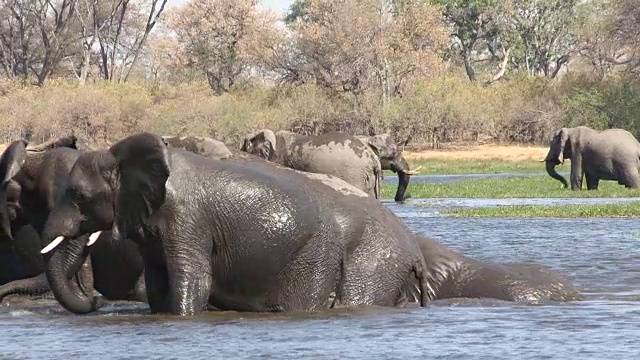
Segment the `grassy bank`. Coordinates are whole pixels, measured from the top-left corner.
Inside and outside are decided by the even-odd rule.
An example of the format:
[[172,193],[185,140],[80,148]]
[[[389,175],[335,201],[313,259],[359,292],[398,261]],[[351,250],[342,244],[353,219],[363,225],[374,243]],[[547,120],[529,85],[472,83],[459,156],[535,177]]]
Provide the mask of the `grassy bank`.
[[[413,198],[566,198],[589,197],[640,197],[640,190],[627,189],[613,181],[601,181],[598,191],[573,191],[562,189],[559,182],[547,176],[536,176],[532,177],[495,178],[473,179],[467,179],[447,184],[411,183],[408,190]],[[383,198],[391,198],[395,194],[396,184],[383,184],[382,189]]]
[[[414,169],[421,166],[419,170],[420,174],[428,175],[441,174],[484,174],[507,173],[545,173],[544,164],[533,160],[520,161],[516,162],[512,161],[496,159],[440,159],[418,158],[408,160],[410,167]],[[393,172],[385,172],[385,176],[393,176]],[[559,171],[563,171],[561,167]]]
[[545,217],[568,218],[606,218],[629,217],[637,218],[640,217],[640,201],[634,202],[614,204],[572,205],[554,205],[550,206],[538,205],[526,205],[504,206],[481,208],[461,208],[444,210],[443,213],[455,216],[466,217]]

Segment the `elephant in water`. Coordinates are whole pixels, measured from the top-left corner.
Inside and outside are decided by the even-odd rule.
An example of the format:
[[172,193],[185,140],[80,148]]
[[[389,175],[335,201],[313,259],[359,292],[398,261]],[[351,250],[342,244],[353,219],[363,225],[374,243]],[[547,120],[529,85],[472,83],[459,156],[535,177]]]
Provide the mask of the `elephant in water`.
[[563,163],[565,159],[571,159],[571,167],[570,178],[572,190],[581,190],[584,175],[589,190],[597,190],[600,180],[614,180],[628,188],[638,188],[640,184],[640,144],[632,134],[622,129],[610,129],[600,132],[584,126],[572,128],[563,128],[555,132],[550,144],[550,148],[545,160],[547,173],[562,183],[564,188],[569,187],[566,179],[555,171],[555,166]]
[[355,136],[360,140],[369,145],[379,158],[382,170],[390,170],[398,174],[398,187],[394,198],[396,202],[403,202],[407,197],[406,191],[410,180],[410,176],[417,174],[419,167],[411,171],[408,164],[402,153],[404,146],[406,146],[410,139],[396,144],[390,134],[383,134],[372,136]]
[[[404,306],[408,300],[418,298],[421,305],[426,306],[425,262],[413,234],[407,226],[386,207],[360,190],[333,176],[292,170],[252,156],[216,160],[167,146],[160,137],[146,132],[125,138],[108,149],[81,154],[71,171],[64,194],[50,214],[43,233],[44,250],[51,258],[47,264],[47,274],[56,297],[65,308],[76,313],[86,313],[95,310],[91,294],[69,291],[68,276],[60,269],[72,259],[84,256],[85,241],[76,246],[78,236],[112,229],[114,241],[130,237],[139,245],[144,263],[147,296],[151,311],[185,315],[196,314],[211,306],[221,310],[252,311],[295,311],[359,305]],[[58,251],[66,243],[73,253]]]
[[[16,141],[7,147],[0,158],[0,171],[2,182],[0,189],[0,215],[3,235],[1,241],[5,243],[11,242],[11,252],[3,254],[12,256],[14,276],[6,279],[7,283],[0,286],[0,300],[5,296],[14,294],[29,295],[38,295],[49,291],[49,283],[46,276],[44,263],[48,259],[40,254],[43,244],[40,236],[50,211],[54,206],[58,197],[64,189],[69,173],[78,157],[83,153],[77,149],[75,136],[69,136],[33,146],[22,140]],[[70,274],[79,274],[69,284],[71,291],[93,291],[94,287],[108,299],[147,301],[144,292],[143,266],[137,247],[129,239],[117,244],[107,241],[101,246],[102,250],[93,254],[87,262],[69,261],[61,271]],[[78,239],[81,243],[92,240],[85,236]],[[109,233],[103,233],[101,238],[110,238]],[[72,251],[62,247],[60,251]]]
[[279,131],[274,134],[272,130],[264,129],[246,136],[241,150],[262,157],[262,158],[293,169],[302,171],[336,176],[373,197],[380,198],[380,182],[382,174],[380,161],[373,150],[366,144],[357,138],[340,132],[332,132],[317,136],[305,136],[287,131]]
[[208,137],[190,136],[183,137],[171,136],[163,136],[162,139],[170,146],[176,148],[182,148],[188,151],[208,157],[219,159],[223,159],[233,157],[232,153],[226,145],[222,142]]
[[501,300],[537,304],[553,301],[563,302],[567,301],[582,300],[581,296],[569,281],[541,266],[533,264],[520,264],[516,263],[492,264],[472,259],[447,248],[433,239],[428,238],[421,234],[416,234],[416,239],[424,257],[427,268],[426,274],[428,281],[428,300],[437,300],[453,298],[491,298]]

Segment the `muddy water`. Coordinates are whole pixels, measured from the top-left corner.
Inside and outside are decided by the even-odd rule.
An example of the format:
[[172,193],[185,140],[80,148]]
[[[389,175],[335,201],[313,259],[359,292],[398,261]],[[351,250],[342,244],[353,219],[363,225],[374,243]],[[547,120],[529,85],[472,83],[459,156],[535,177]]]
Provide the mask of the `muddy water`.
[[[574,303],[530,306],[491,301],[458,300],[438,302],[428,308],[388,309],[359,309],[300,314],[257,315],[230,313],[208,313],[197,317],[183,318],[146,315],[146,306],[125,303],[111,304],[92,316],[75,316],[63,311],[53,299],[27,303],[17,301],[0,306],[0,358],[35,359],[57,358],[172,359],[218,358],[223,359],[285,358],[346,359],[383,359],[412,357],[458,359],[538,359],[542,358],[619,359],[639,359],[640,352],[640,221],[630,219],[511,219],[449,218],[438,215],[438,208],[453,205],[444,203],[431,207],[385,203],[414,229],[437,238],[447,245],[470,256],[487,261],[535,261],[546,265],[568,277],[583,290],[586,300]],[[478,204],[462,202],[453,206],[473,206]],[[491,206],[492,200],[484,200],[483,206]]]

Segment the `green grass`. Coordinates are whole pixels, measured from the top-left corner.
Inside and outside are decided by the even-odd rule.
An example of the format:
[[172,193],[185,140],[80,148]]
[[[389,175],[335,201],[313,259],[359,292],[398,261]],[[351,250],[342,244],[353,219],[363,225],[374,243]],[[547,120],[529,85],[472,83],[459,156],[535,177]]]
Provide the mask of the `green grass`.
[[[640,190],[632,190],[619,185],[614,181],[601,181],[598,191],[573,191],[561,188],[561,183],[547,176],[535,177],[492,178],[478,179],[466,179],[447,184],[410,183],[408,190],[412,198],[573,198],[596,197],[640,197]],[[382,184],[382,198],[391,198],[395,195],[396,184]]]
[[[478,208],[464,208],[446,209],[441,212],[454,216],[469,217],[548,217],[571,218],[622,217],[640,217],[640,190],[629,190],[613,181],[601,181],[597,191],[573,191],[562,188],[560,182],[546,176],[499,178],[466,179],[447,184],[410,183],[408,191],[412,198],[551,198],[639,197],[638,202],[611,204],[567,205],[521,205]],[[514,162],[495,160],[472,160],[444,161],[422,160],[410,164],[413,169],[421,164],[420,174],[468,174],[511,173],[545,173],[544,164],[537,162]],[[382,184],[382,198],[393,198],[396,190],[396,184]],[[570,166],[566,165],[556,168],[560,172],[569,170]],[[384,176],[396,176],[391,173]]]
[[[526,161],[518,162],[495,159],[487,159],[483,160],[479,159],[461,159],[457,160],[431,159],[413,159],[408,161],[412,169],[422,166],[419,170],[420,173],[428,175],[437,174],[481,174],[504,173],[545,173],[544,163],[533,161]],[[557,168],[559,171],[568,171],[569,167],[566,164]]]
[[580,205],[553,205],[549,206],[539,205],[526,205],[504,206],[481,208],[460,208],[443,210],[442,213],[462,217],[546,217],[569,218],[601,218],[632,217],[636,218],[640,217],[640,201],[634,202],[614,204]]

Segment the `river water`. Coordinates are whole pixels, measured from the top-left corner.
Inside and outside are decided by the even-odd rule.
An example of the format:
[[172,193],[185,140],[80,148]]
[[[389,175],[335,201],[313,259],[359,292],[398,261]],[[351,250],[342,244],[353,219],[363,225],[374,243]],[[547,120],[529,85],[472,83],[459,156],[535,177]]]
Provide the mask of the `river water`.
[[[427,308],[388,309],[371,308],[296,314],[268,314],[210,313],[188,318],[148,315],[145,304],[116,303],[107,305],[96,314],[79,317],[66,312],[51,298],[27,303],[14,301],[0,305],[0,358],[31,359],[65,358],[162,359],[254,359],[258,358],[369,359],[390,359],[416,357],[435,359],[569,359],[639,359],[640,352],[640,221],[635,219],[457,218],[440,215],[438,209],[450,206],[495,206],[509,200],[469,199],[412,199],[406,205],[384,202],[413,229],[434,237],[455,250],[484,261],[541,263],[564,275],[574,282],[585,295],[585,300],[580,302],[534,306],[484,300],[453,300],[436,302]],[[567,199],[564,201],[595,201],[591,199]],[[551,199],[537,199],[532,201],[543,204]],[[599,199],[606,202],[625,201],[620,199]]]

